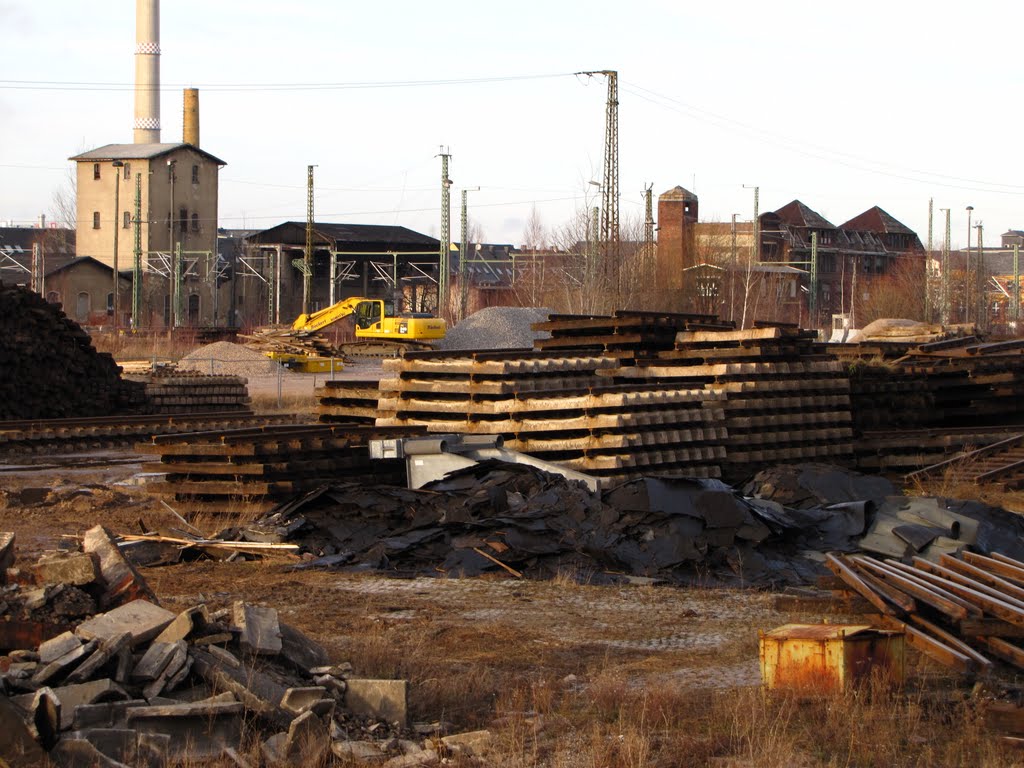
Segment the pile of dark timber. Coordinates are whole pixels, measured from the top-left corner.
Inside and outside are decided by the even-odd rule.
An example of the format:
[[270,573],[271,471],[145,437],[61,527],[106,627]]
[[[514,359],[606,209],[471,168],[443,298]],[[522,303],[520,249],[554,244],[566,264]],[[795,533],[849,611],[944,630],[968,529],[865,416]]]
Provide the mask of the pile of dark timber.
[[154,436],[149,443],[138,444],[137,451],[158,456],[160,460],[145,464],[146,471],[166,473],[165,481],[148,484],[147,488],[152,494],[168,499],[178,510],[219,512],[266,511],[279,502],[327,482],[356,478],[372,482],[405,485],[405,465],[400,460],[370,460],[367,442],[372,439],[413,436],[426,433],[424,429],[391,429],[350,424],[346,425],[292,425]]
[[827,564],[848,590],[869,603],[877,614],[871,618],[881,628],[904,631],[908,644],[940,663],[965,674],[988,672],[996,659],[1018,669],[1024,669],[1024,649],[1019,642],[1024,636],[1024,563],[1000,554],[986,556],[964,551],[958,556],[943,553],[936,562],[914,556],[910,565],[895,559],[878,560],[865,556],[828,556]]
[[59,305],[49,303],[36,293],[25,288],[0,284],[0,388],[0,420],[111,415],[138,401],[141,395],[140,387],[121,380],[119,368],[109,355],[97,353],[87,332],[64,314]]
[[172,372],[157,372],[144,378],[146,403],[140,410],[149,414],[195,413],[205,411],[226,411],[247,409],[251,401],[248,394],[247,381],[244,377],[225,375],[182,374]]
[[238,338],[244,340],[244,346],[262,352],[271,352],[318,357],[343,359],[342,355],[326,337],[316,331],[295,330],[289,327],[266,327],[254,330],[252,334],[239,334]]

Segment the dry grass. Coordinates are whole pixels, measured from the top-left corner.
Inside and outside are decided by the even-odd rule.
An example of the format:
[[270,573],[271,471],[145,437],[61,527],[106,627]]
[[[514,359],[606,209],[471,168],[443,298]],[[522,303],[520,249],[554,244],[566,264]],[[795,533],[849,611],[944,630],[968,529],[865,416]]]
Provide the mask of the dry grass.
[[117,360],[142,360],[177,361],[199,347],[192,334],[180,331],[174,332],[135,334],[126,330],[116,335],[110,332],[94,332],[91,336],[93,344],[97,351],[109,353]]

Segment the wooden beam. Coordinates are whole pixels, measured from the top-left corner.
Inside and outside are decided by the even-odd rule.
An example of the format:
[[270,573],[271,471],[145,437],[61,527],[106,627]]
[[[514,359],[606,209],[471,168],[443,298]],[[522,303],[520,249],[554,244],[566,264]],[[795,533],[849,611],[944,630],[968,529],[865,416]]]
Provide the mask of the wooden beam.
[[987,638],[978,638],[978,641],[984,645],[991,653],[1006,662],[1020,669],[1024,669],[1024,650],[1002,639],[993,637]]
[[968,609],[950,596],[922,583],[921,581],[878,562],[865,557],[858,557],[854,559],[858,566],[870,569],[881,578],[926,604],[931,606],[952,619],[957,621],[966,618],[969,613]]
[[990,669],[993,665],[992,661],[977,651],[961,639],[935,624],[918,615],[911,615],[909,618],[911,622],[947,644],[952,648],[971,658],[984,670]]
[[907,643],[914,649],[945,666],[958,671],[963,674],[973,674],[976,670],[976,663],[974,659],[956,650],[918,629],[890,616],[879,616],[879,623],[883,628],[903,632]]
[[891,616],[897,616],[897,610],[866,584],[854,570],[843,560],[830,553],[826,555],[826,566],[863,598],[867,600],[884,615]]
[[1024,569],[1011,565],[993,557],[989,557],[971,552],[965,551],[962,554],[963,560],[967,563],[982,568],[1003,578],[1011,580],[1021,585],[1024,585]]

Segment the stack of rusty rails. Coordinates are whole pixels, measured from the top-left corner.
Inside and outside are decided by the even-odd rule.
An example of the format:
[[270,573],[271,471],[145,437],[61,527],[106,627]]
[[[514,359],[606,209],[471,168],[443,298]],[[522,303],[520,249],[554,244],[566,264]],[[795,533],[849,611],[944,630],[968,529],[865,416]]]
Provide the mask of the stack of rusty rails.
[[149,413],[160,414],[193,413],[206,410],[211,411],[246,410],[250,403],[246,379],[238,376],[222,375],[179,374],[160,374],[149,377],[145,384],[146,401],[145,410]]
[[1024,669],[1024,569],[1024,563],[1000,554],[988,556],[965,551],[958,557],[943,553],[936,563],[916,556],[909,564],[890,559],[882,561],[863,556],[827,556],[827,565],[843,582],[846,588],[869,602],[878,613],[871,618],[880,627],[904,632],[908,644],[941,664],[968,675],[983,673],[991,669],[997,660],[1019,669]]
[[427,432],[422,428],[386,428],[362,425],[305,425],[287,424],[256,428],[155,436],[150,441],[136,446],[137,451],[158,456],[159,460],[143,465],[147,471],[165,474],[165,480],[148,484],[146,489],[152,494],[165,499],[177,509],[184,512],[249,513],[265,512],[284,500],[327,483],[358,478],[364,482],[405,485],[405,464],[399,460],[370,460],[369,440],[419,436]]
[[131,444],[154,435],[194,432],[201,429],[254,427],[294,420],[294,415],[267,416],[254,414],[251,410],[190,413],[173,415],[93,417],[89,418],[0,421],[0,455],[17,456],[82,451]]
[[645,382],[618,385],[609,375],[620,369],[617,357],[605,355],[567,355],[561,352],[519,350],[507,351],[415,352],[383,363],[386,377],[380,381],[378,425],[420,425],[435,433],[502,434],[506,447],[594,475],[619,479],[644,475],[718,477],[724,453],[725,430],[718,396],[676,384]]
[[952,458],[907,474],[905,479],[909,482],[923,482],[928,480],[943,479],[954,483],[995,484],[1000,485],[1005,490],[1019,489],[1024,483],[1024,434],[1015,434],[981,448],[964,452]]
[[314,393],[318,403],[315,412],[320,423],[347,423],[374,424],[379,415],[378,402],[380,394],[377,378],[364,380],[329,380],[321,387],[315,388]]
[[945,462],[954,454],[968,452],[997,443],[1020,433],[1022,429],[1021,425],[980,425],[973,427],[935,427],[923,429],[904,429],[864,431],[859,434],[855,444],[857,468],[868,471],[891,471],[908,472]]

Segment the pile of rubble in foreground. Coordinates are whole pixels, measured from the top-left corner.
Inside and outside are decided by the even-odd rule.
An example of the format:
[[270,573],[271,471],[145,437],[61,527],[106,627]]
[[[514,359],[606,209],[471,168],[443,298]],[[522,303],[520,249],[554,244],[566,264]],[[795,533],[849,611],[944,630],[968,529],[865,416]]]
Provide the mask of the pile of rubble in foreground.
[[[762,478],[761,486],[750,485],[747,498],[714,479],[645,479],[630,481],[597,495],[563,478],[526,466],[486,462],[455,472],[419,490],[352,483],[325,486],[271,512],[254,525],[224,533],[230,537],[265,542],[294,542],[311,559],[297,567],[331,567],[401,573],[472,575],[491,572],[538,578],[573,572],[593,583],[650,578],[681,584],[782,586],[812,583],[826,572],[823,553],[861,550],[911,553],[906,537],[916,543],[912,554],[936,557],[960,546],[986,551],[996,546],[1016,555],[1024,523],[979,505],[968,508],[943,500],[913,500],[895,495],[888,482],[817,464]],[[761,489],[770,497],[789,498],[796,503],[789,507],[771,498],[757,498]],[[930,532],[923,518],[934,517]]]
[[69,767],[161,766],[223,758],[243,767],[254,753],[265,766],[328,765],[335,757],[345,764],[371,764],[397,767],[436,765],[443,755],[462,754],[464,766],[478,764],[472,754],[485,752],[491,735],[485,731],[445,736],[441,724],[408,726],[406,681],[357,679],[348,664],[332,664],[324,648],[280,620],[274,608],[238,601],[231,608],[212,612],[203,603],[177,614],[162,608],[137,571],[125,560],[111,534],[99,525],[85,534],[82,551],[51,553],[27,570],[13,568],[14,535],[0,533],[0,652],[0,724],[0,764],[14,767],[49,764]]

